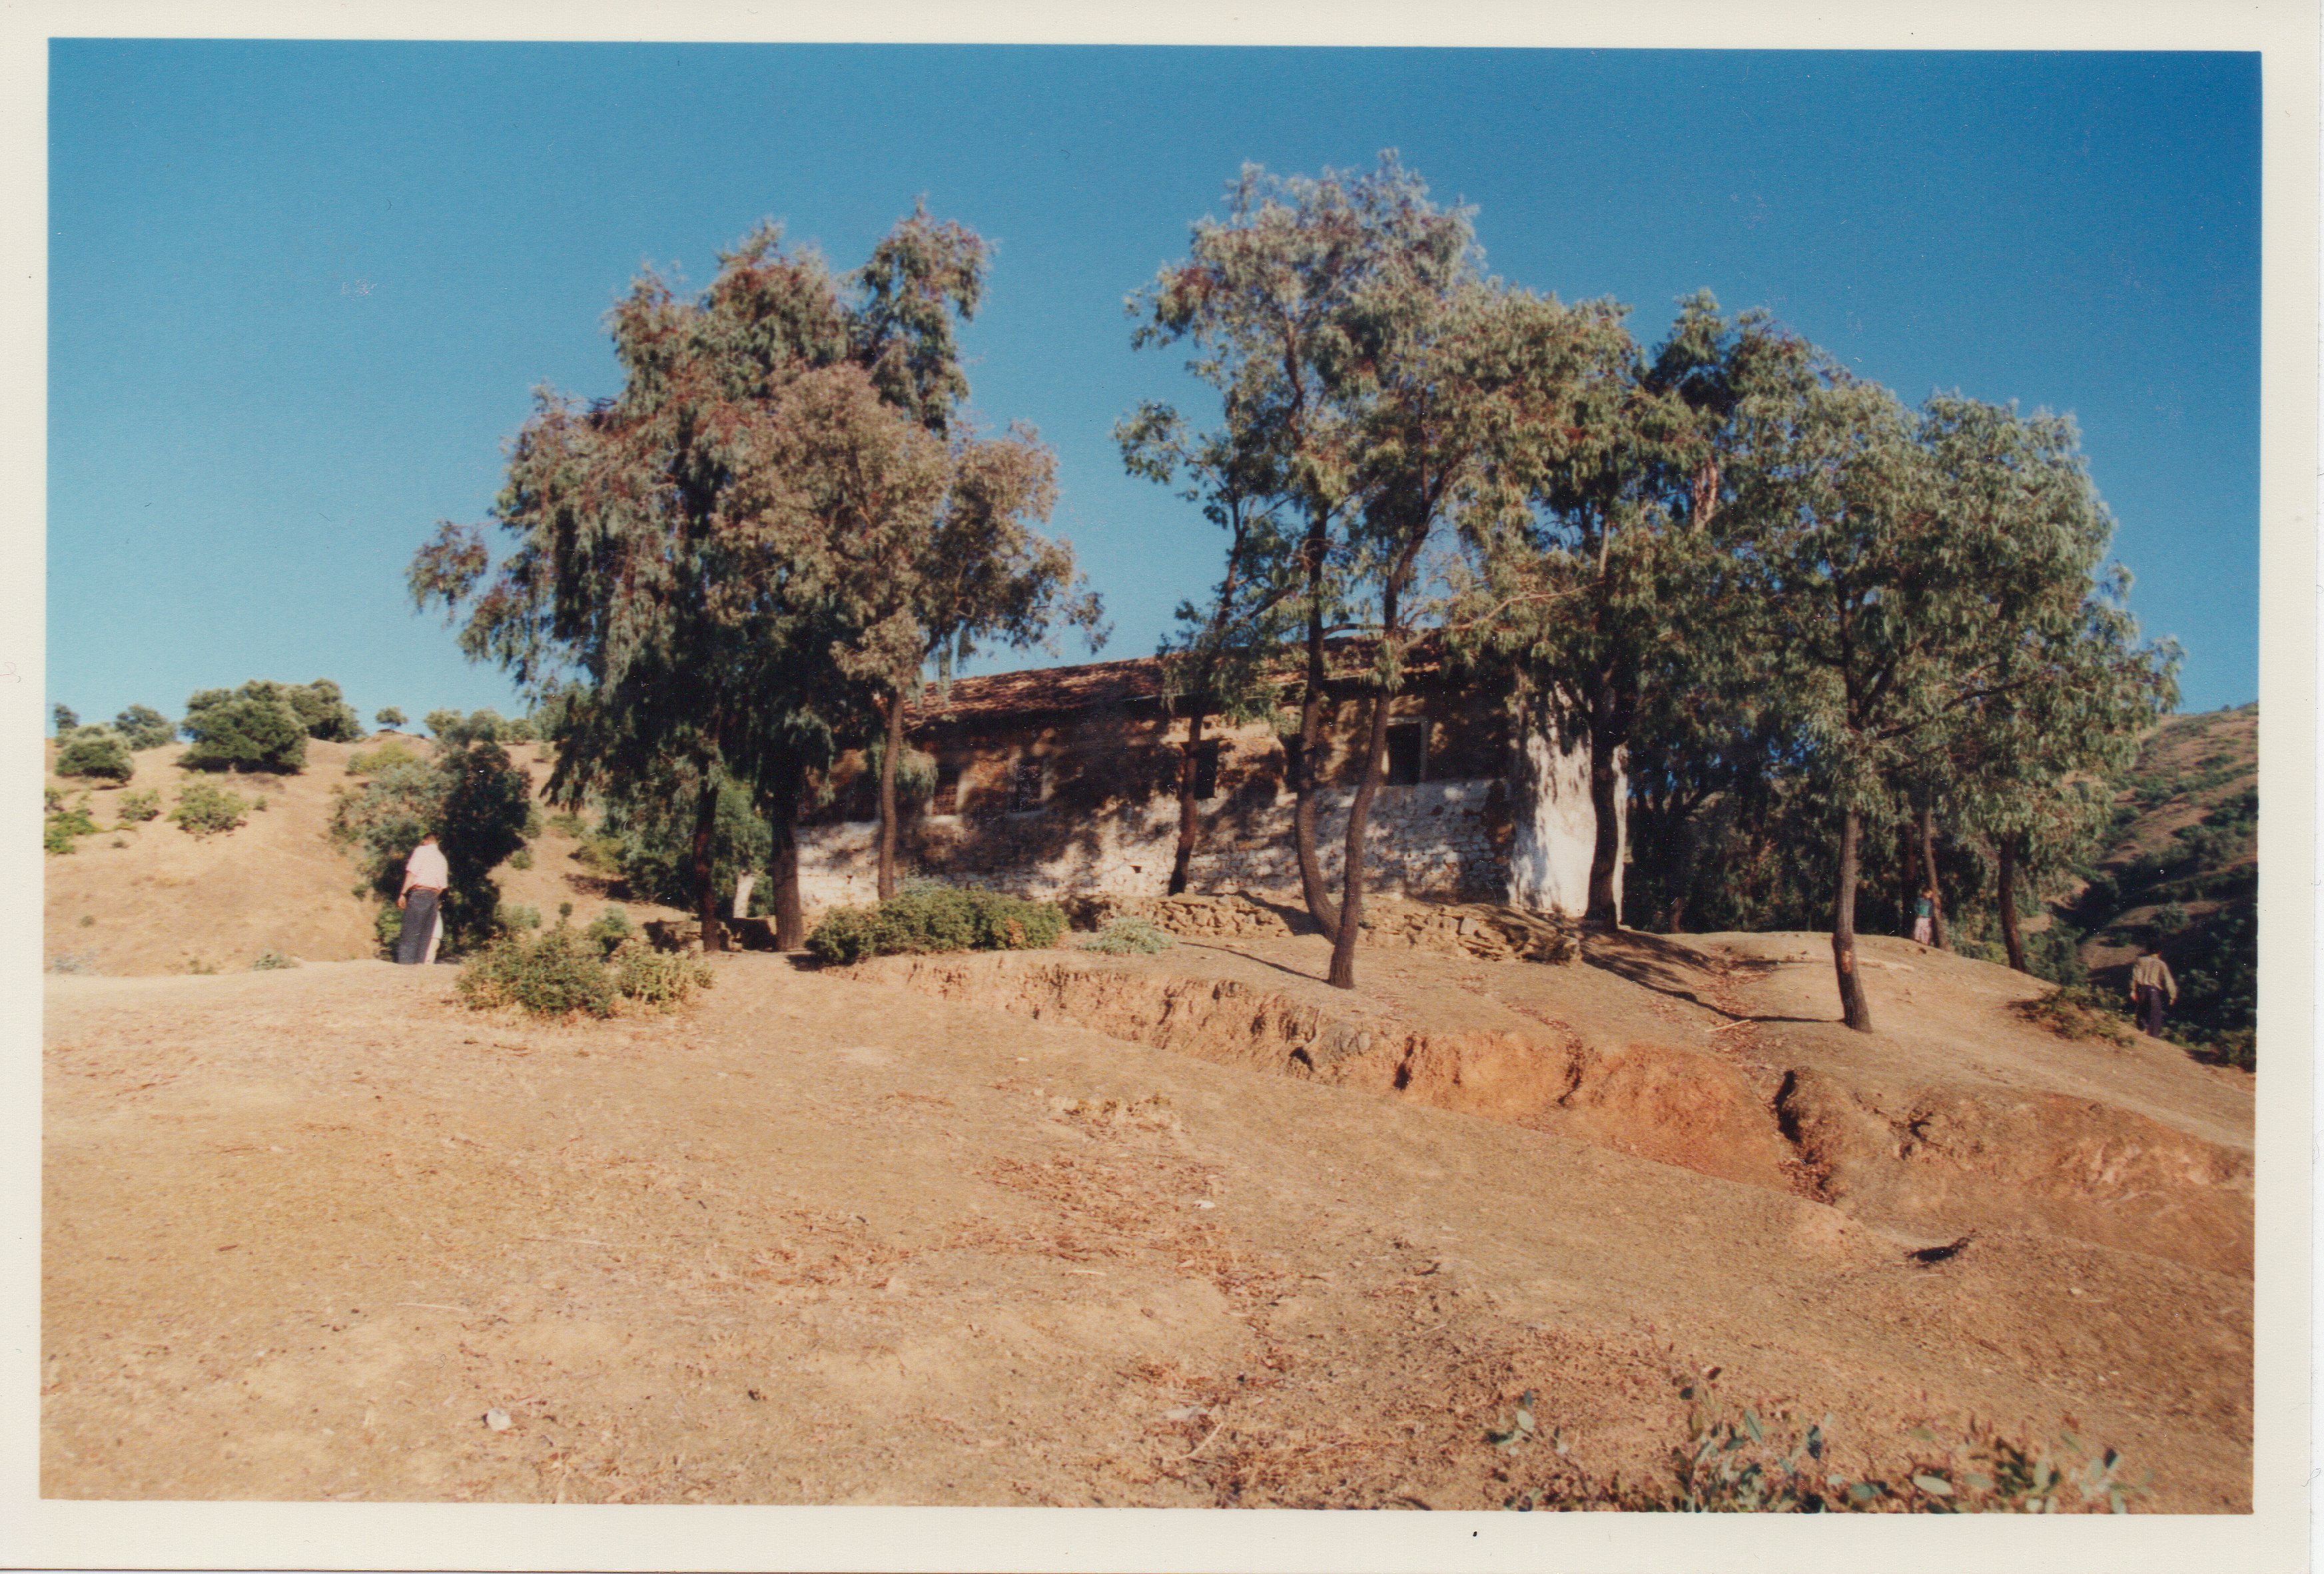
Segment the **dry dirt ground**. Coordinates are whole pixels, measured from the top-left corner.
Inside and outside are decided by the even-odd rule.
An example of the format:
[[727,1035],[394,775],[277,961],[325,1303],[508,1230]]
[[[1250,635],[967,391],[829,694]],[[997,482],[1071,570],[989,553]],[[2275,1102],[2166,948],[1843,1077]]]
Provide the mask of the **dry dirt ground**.
[[[1047,952],[814,969],[761,953],[718,958],[715,990],[677,1014],[557,1026],[463,1009],[450,971],[355,961],[211,977],[51,977],[46,1002],[42,1490],[50,1496],[1486,1507],[1568,1470],[1654,1477],[1684,1432],[1671,1374],[1718,1365],[1727,1395],[1802,1417],[1835,1413],[1841,1465],[1891,1468],[1908,1427],[1990,1418],[2049,1438],[2065,1424],[2157,1471],[2147,1510],[2234,1513],[2251,1502],[2251,1082],[2144,1038],[2132,1049],[2055,1039],[2014,1016],[2026,980],[1896,941],[1867,941],[1879,1035],[1838,1028],[1819,936],[1621,936],[1572,966],[1368,950],[1360,995],[1324,990],[1319,939],[1181,945],[1150,959]],[[1486,1442],[1526,1389],[1567,1451]]]

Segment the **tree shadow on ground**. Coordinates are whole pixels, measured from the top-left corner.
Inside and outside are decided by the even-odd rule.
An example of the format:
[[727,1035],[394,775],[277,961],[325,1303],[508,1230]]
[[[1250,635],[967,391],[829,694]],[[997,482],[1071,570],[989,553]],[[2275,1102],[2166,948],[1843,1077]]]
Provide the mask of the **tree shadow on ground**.
[[[1709,959],[1701,952],[1671,938],[1638,930],[1583,931],[1580,943],[1582,962],[1665,997],[1684,1000],[1732,1022],[1809,1023],[1827,1020],[1820,1017],[1738,1013],[1713,1000],[1698,981],[1708,969]],[[1774,971],[1775,963],[1738,958],[1731,971],[1758,974]]]

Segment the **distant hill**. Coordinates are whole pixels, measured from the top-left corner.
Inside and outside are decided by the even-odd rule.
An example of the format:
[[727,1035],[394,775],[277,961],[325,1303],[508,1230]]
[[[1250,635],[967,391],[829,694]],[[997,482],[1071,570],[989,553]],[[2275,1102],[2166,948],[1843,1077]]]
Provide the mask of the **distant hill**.
[[2256,953],[2257,705],[2170,717],[2147,740],[2136,761],[2119,781],[2114,823],[2090,882],[2058,916],[2082,934],[2080,955],[2094,985],[2114,999],[2125,994],[2128,969],[2144,940],[2158,936],[2181,991],[2169,1024],[2169,1037],[2246,1066],[2254,1060]]

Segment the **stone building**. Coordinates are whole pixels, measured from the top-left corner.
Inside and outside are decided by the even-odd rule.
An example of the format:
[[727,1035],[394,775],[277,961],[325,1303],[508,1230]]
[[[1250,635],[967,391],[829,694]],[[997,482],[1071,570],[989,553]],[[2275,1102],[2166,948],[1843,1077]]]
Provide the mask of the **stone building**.
[[[1187,724],[1165,704],[1162,665],[1151,657],[959,679],[926,697],[909,724],[912,746],[936,761],[932,787],[905,804],[899,829],[899,871],[1052,898],[1073,894],[1162,895],[1167,889],[1177,838],[1177,775]],[[1367,823],[1368,888],[1413,897],[1494,901],[1578,916],[1584,904],[1593,838],[1586,741],[1512,723],[1501,695],[1452,679],[1425,655],[1406,666],[1406,685],[1391,704],[1386,776]],[[1298,900],[1287,740],[1265,723],[1222,727],[1211,720],[1197,763],[1203,834],[1189,873],[1190,891]],[[876,781],[860,750],[835,764],[827,801],[801,824],[801,893],[810,907],[872,901],[876,878]],[[1351,644],[1336,648],[1327,704],[1332,744],[1318,819],[1318,851],[1328,878],[1339,880],[1366,707],[1356,673],[1366,654]]]

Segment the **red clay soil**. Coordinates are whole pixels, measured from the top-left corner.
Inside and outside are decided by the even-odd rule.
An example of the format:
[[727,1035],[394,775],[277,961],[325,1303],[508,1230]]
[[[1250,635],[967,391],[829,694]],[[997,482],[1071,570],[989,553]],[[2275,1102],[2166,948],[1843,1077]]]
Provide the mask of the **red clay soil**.
[[[1360,996],[1323,989],[1321,940],[1262,941],[1118,960],[1065,952],[885,962],[823,972],[756,953],[718,958],[715,990],[673,1015],[553,1026],[460,1008],[450,972],[357,961],[218,977],[51,979],[46,1023],[42,1492],[69,1497],[1490,1506],[1562,1469],[1652,1478],[1684,1432],[1670,1374],[1720,1365],[1724,1391],[1774,1415],[1837,1416],[1839,1468],[1892,1468],[1915,1423],[1955,1434],[1972,1414],[2052,1437],[2064,1424],[2158,1472],[2144,1510],[2241,1512],[2251,1491],[2250,1083],[2144,1039],[2131,1049],[2054,1039],[2012,1015],[2026,980],[1900,943],[1867,942],[1879,1035],[1840,1029],[1812,936],[1598,942],[1576,966],[1367,952]],[[1526,1388],[1568,1454],[1485,1441]]]

